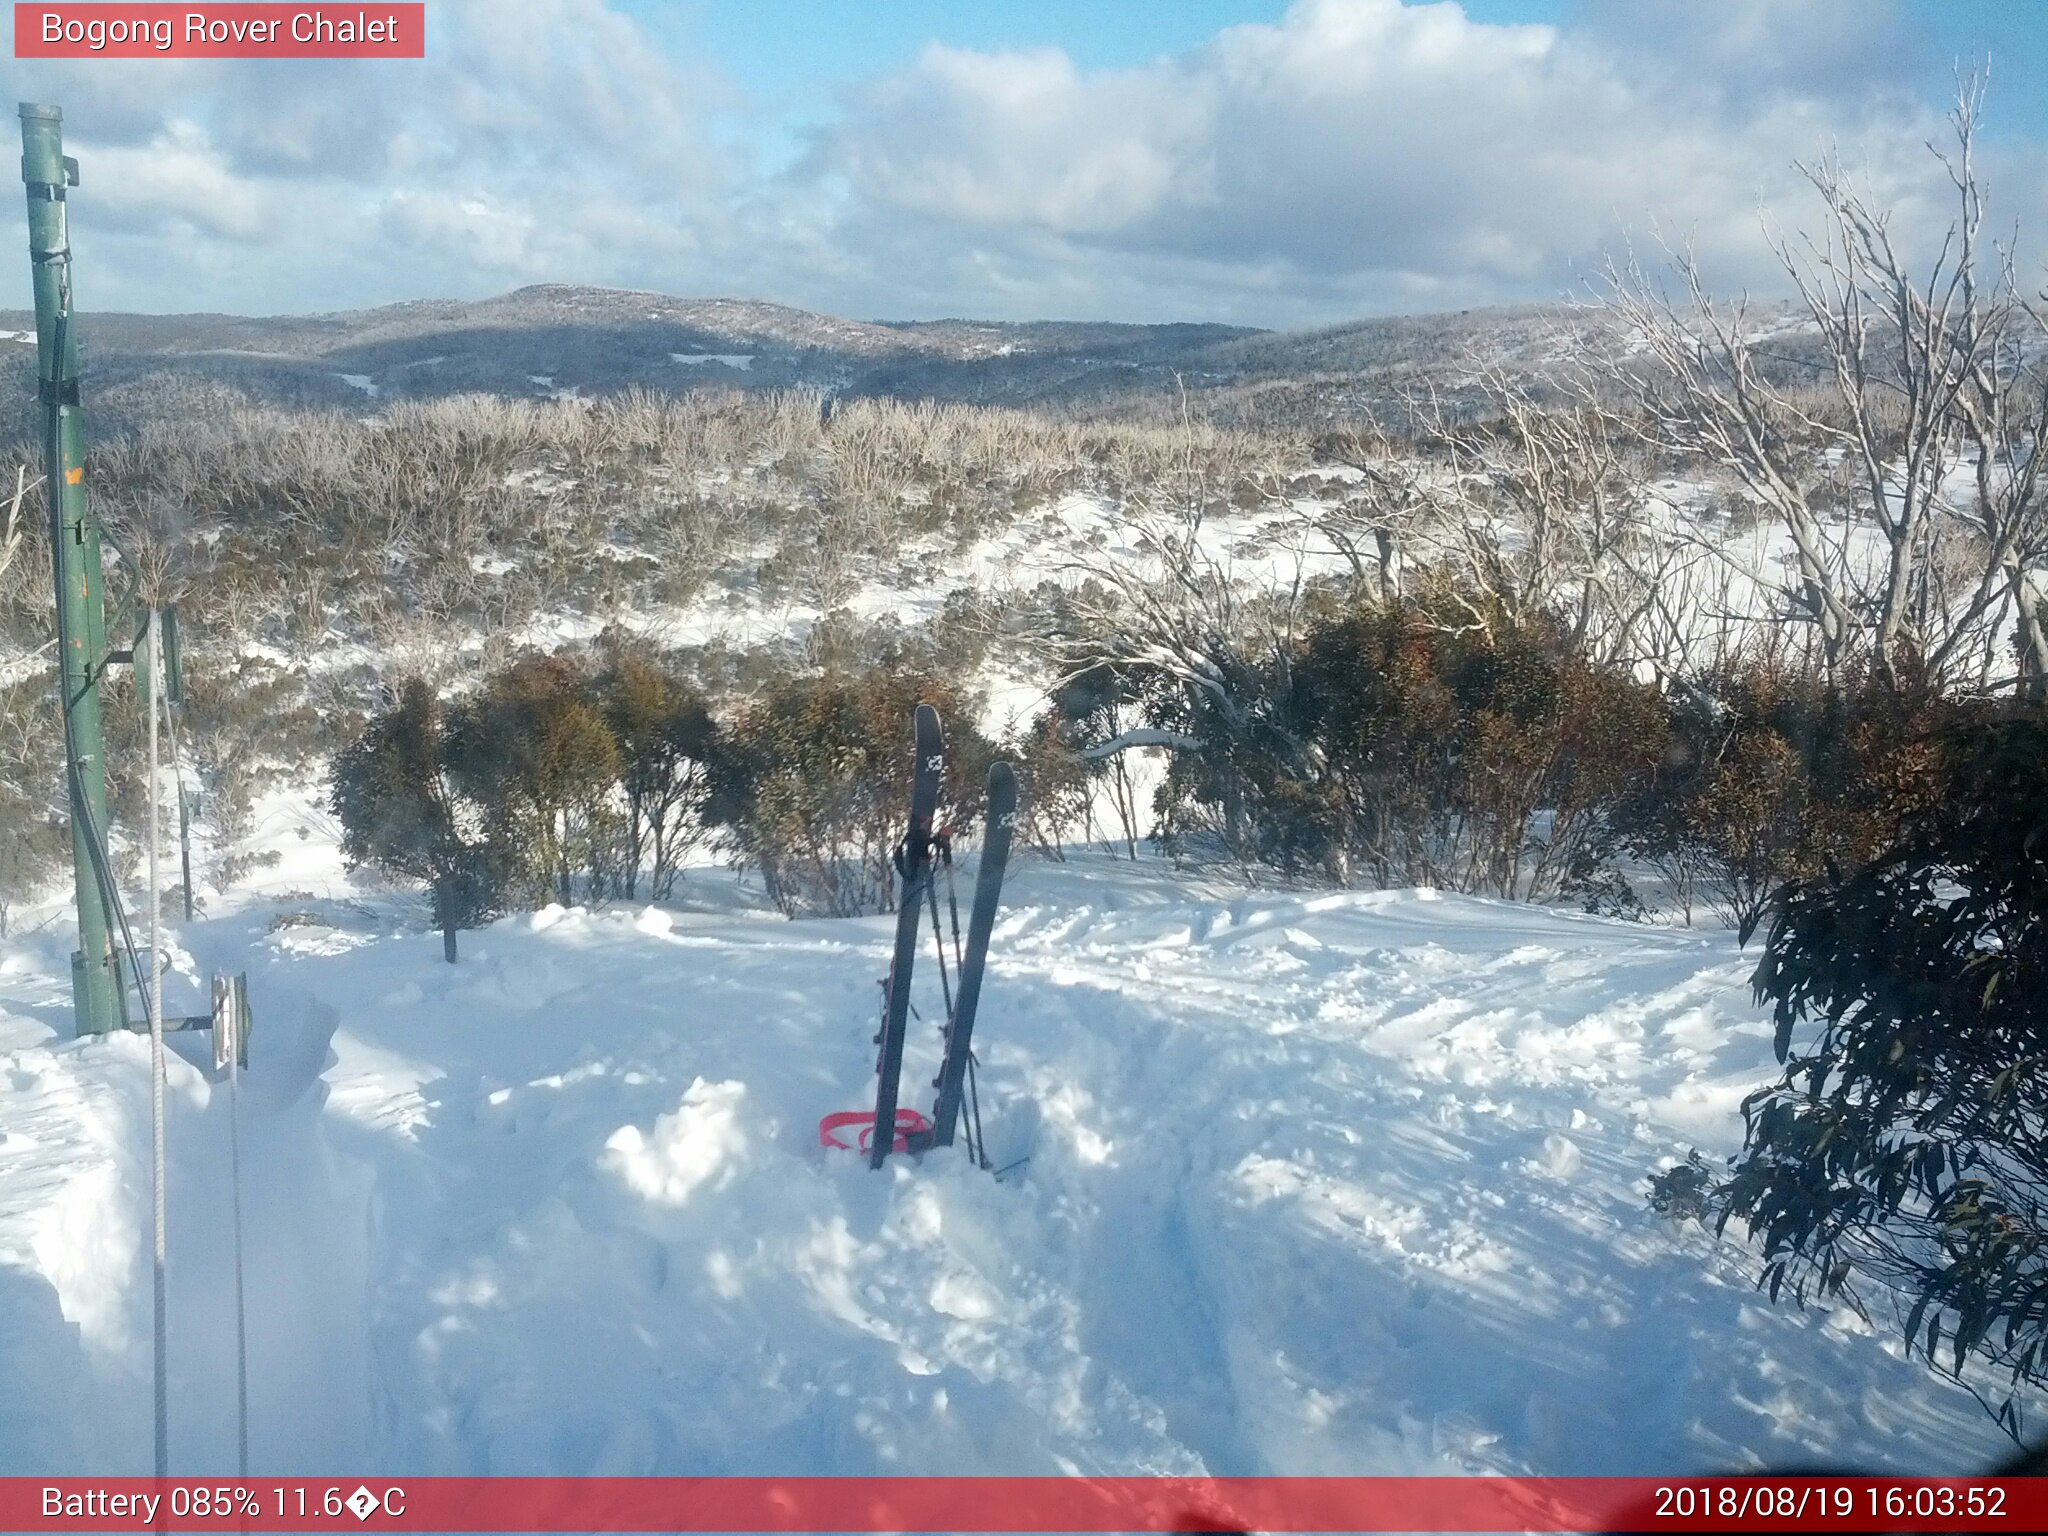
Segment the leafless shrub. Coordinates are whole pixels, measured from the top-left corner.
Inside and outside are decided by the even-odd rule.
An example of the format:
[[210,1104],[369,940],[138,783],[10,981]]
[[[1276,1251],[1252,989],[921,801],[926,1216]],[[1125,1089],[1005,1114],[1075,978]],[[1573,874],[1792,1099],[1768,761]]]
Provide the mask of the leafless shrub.
[[[2048,374],[2043,373],[2044,312],[2021,291],[2012,254],[1985,240],[1983,188],[1973,161],[1980,87],[1968,82],[1960,93],[1948,150],[1934,150],[1950,180],[1955,212],[1926,270],[1914,270],[1892,235],[1891,220],[1831,158],[1802,168],[1822,203],[1820,233],[1773,234],[1777,255],[1798,296],[1794,312],[1818,345],[1816,367],[1807,381],[1786,382],[1773,328],[1760,325],[1747,304],[1716,301],[1691,251],[1666,252],[1675,295],[1632,259],[1610,271],[1605,299],[1649,367],[1624,366],[1609,358],[1610,377],[1632,386],[1652,435],[1667,447],[1730,472],[1790,542],[1793,558],[1785,574],[1724,545],[1720,553],[1775,604],[1765,618],[1806,628],[1828,678],[1839,681],[1862,659],[1894,687],[1988,678],[2005,633],[2017,632],[2018,683],[2030,695],[2048,689],[2048,628],[2043,627],[2038,572],[2048,553],[2048,510],[2034,449],[2048,429]],[[1858,553],[1873,541],[1881,559]],[[1957,469],[1971,488],[1957,493]]]

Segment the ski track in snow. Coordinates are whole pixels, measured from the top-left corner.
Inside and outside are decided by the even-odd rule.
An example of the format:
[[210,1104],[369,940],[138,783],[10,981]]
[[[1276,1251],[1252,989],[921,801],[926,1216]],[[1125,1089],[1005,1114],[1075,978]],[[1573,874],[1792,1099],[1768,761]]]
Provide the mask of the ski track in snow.
[[[259,1025],[242,1104],[250,1246],[253,1462],[260,1471],[430,1473],[1657,1473],[1829,1459],[1903,1471],[1961,1471],[1993,1460],[2000,1436],[1969,1397],[1838,1318],[1767,1305],[1744,1252],[1648,1212],[1645,1176],[1692,1144],[1720,1156],[1740,1143],[1739,1099],[1772,1074],[1768,1031],[1731,938],[1428,892],[1229,894],[1148,865],[1017,858],[995,935],[977,1040],[991,1157],[1017,1166],[999,1183],[951,1152],[883,1170],[817,1147],[817,1117],[870,1102],[876,1002],[893,920],[770,922],[739,913],[549,910],[464,936],[459,966],[439,963],[439,939],[360,916],[269,932],[261,904],[187,928],[180,974],[246,963]],[[38,1390],[0,1396],[0,1472],[145,1471],[149,1457],[147,1043],[70,1041],[61,944],[48,935],[0,950],[0,1369]],[[171,1095],[174,1471],[216,1473],[234,1465],[223,1089],[176,1060]],[[937,1057],[937,977],[919,975],[903,1102],[928,1109]]]

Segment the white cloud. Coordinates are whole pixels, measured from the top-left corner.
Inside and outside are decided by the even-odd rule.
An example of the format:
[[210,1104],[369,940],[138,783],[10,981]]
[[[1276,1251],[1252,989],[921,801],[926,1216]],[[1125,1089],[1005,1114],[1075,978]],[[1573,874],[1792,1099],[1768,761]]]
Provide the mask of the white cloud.
[[1913,201],[1936,170],[1921,147],[1939,113],[1905,96],[1891,68],[1843,69],[1892,32],[1881,10],[1824,0],[1807,5],[1654,6],[1663,28],[1620,6],[1580,30],[1476,23],[1455,4],[1402,5],[1396,0],[1299,0],[1278,23],[1230,27],[1203,49],[1141,69],[1082,73],[1061,53],[975,54],[937,47],[865,93],[820,153],[862,201],[918,219],[936,250],[971,249],[978,267],[1035,259],[1103,274],[1117,261],[1176,266],[1191,285],[1207,278],[1226,302],[1287,288],[1310,307],[1400,303],[1403,294],[1462,300],[1553,295],[1585,276],[1626,225],[1682,232],[1731,283],[1767,279],[1771,269],[1757,224],[1759,205],[1801,206],[1803,188],[1791,162],[1839,139],[1885,196]]
[[1208,103],[1177,91],[1170,72],[1119,72],[1083,78],[1059,49],[990,56],[935,44],[926,47],[912,71],[876,86],[860,120],[836,142],[834,161],[862,192],[913,211],[987,224],[1018,223],[1070,233],[1105,234],[1129,227],[1171,206],[1201,201],[1209,192],[1198,153],[1212,121]]
[[65,107],[67,148],[81,160],[84,183],[74,205],[81,273],[96,303],[140,308],[319,309],[425,295],[478,294],[537,279],[625,282],[706,243],[729,218],[739,167],[701,129],[705,112],[730,96],[714,76],[682,70],[602,0],[437,0],[429,15],[429,56],[423,60],[5,62],[0,65],[19,98],[57,101]]
[[[1756,213],[1766,203],[1795,219],[1809,204],[1790,162],[1833,139],[1911,231],[1945,219],[1939,171],[1921,148],[1940,113],[1907,90],[1909,38],[1891,7],[1862,0],[1591,0],[1570,28],[1480,24],[1454,4],[1300,0],[1277,22],[1228,27],[1197,49],[1135,68],[1085,70],[1059,49],[988,53],[932,42],[895,73],[852,87],[806,157],[769,178],[750,172],[745,104],[711,69],[673,60],[604,0],[435,0],[426,61],[0,61],[17,98],[60,101],[87,181],[75,207],[83,282],[94,303],[140,308],[323,309],[416,296],[485,294],[528,281],[564,280],[763,297],[855,314],[1207,318],[1306,324],[1363,313],[1554,296],[1585,276],[1625,225],[1689,236],[1726,286],[1771,280]],[[1999,221],[2048,210],[2048,163],[2034,142],[1992,164]]]
[[239,174],[196,123],[174,117],[145,145],[110,145],[93,154],[92,208],[95,216],[135,231],[155,233],[167,239],[188,238],[194,233],[240,241],[260,239],[274,213],[258,184]]

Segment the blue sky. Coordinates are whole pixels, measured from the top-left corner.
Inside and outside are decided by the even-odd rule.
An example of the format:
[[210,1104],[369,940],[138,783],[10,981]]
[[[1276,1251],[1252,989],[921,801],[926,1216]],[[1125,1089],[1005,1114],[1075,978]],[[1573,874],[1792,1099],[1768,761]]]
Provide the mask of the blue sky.
[[[706,0],[629,0],[620,6],[667,49],[706,51],[744,87],[766,99],[830,88],[907,63],[928,40],[984,50],[1057,45],[1089,67],[1130,66],[1198,46],[1229,24],[1276,21],[1288,8],[1284,0],[891,0],[886,4],[856,4],[843,0],[755,0],[746,4]],[[2048,5],[2038,0],[1912,0],[1896,8],[1925,50],[1930,88],[1945,84],[1946,57],[1997,51],[1999,78],[2013,87],[2012,109],[2024,106],[2035,122],[2048,121],[2048,103],[2036,86],[2048,79]],[[1485,22],[1575,25],[1590,9],[1582,0],[1467,0],[1465,14]]]
[[860,4],[842,0],[765,0],[741,5],[726,0],[623,0],[616,8],[633,17],[662,48],[678,59],[708,61],[744,93],[750,110],[726,115],[731,132],[756,139],[777,162],[796,152],[799,132],[831,121],[839,92],[913,61],[923,45],[934,41],[986,51],[1058,47],[1089,69],[1131,66],[1199,46],[1227,25],[1276,19],[1287,5],[1243,0],[1039,0],[992,3],[988,0],[892,0],[885,4]]
[[[1276,22],[1289,8],[1283,0],[890,0],[885,4],[858,4],[843,0],[623,0],[617,8],[632,16],[660,46],[680,58],[707,57],[754,101],[779,116],[807,123],[826,121],[837,91],[909,62],[931,40],[986,51],[1053,46],[1061,48],[1086,68],[1130,67],[1200,46],[1225,27],[1248,22]],[[1894,7],[1866,0],[1872,11],[1895,11],[1922,89],[1931,97],[1946,94],[1956,61],[1991,59],[1998,86],[1997,106],[1987,130],[1998,134],[2048,133],[2048,0],[1908,0]],[[1581,0],[1465,0],[1463,12],[1481,22],[1581,26],[1598,7]],[[1704,6],[1719,0],[1686,0]]]
[[1462,6],[1379,0],[890,0],[430,0],[429,58],[414,62],[1,61],[19,98],[60,101],[88,180],[74,206],[84,280],[105,304],[142,309],[324,310],[424,296],[473,297],[545,280],[768,299],[852,315],[1208,319],[1289,327],[1383,313],[1546,299],[1582,289],[1607,259],[1660,238],[1690,242],[1722,288],[1768,290],[1777,279],[1760,216],[1802,228],[1812,196],[1792,162],[1834,151],[1911,239],[1935,239],[1948,213],[1927,139],[1940,137],[1956,62],[1993,60],[1980,153],[1998,226],[2048,227],[2048,0],[1471,0]]

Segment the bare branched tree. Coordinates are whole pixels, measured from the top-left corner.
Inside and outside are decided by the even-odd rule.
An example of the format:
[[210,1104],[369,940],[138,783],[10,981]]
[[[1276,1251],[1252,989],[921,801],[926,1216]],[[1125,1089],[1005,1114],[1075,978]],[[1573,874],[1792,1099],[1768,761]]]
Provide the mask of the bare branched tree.
[[1667,252],[1675,295],[1631,258],[1609,270],[1605,300],[1634,345],[1636,366],[1609,356],[1609,379],[1633,386],[1655,440],[1728,470],[1787,539],[1789,560],[1744,562],[1742,573],[1776,602],[1773,615],[1810,626],[1819,660],[1832,678],[1862,659],[1886,682],[1956,682],[1987,673],[2007,624],[2018,624],[2021,683],[2038,690],[2048,659],[2034,578],[2048,549],[2048,522],[2033,453],[2048,419],[2041,311],[2021,293],[2011,253],[1984,238],[1984,188],[1972,157],[1982,88],[1966,81],[1950,119],[1952,144],[1930,148],[1949,174],[1955,211],[1924,272],[1909,262],[1891,220],[1831,157],[1799,167],[1821,198],[1822,232],[1771,238],[1795,294],[1792,316],[1817,341],[1817,363],[1784,355],[1785,327],[1766,325],[1747,301],[1715,301],[1691,250]]
[[1247,468],[1237,444],[1184,413],[1178,459],[1165,474],[1147,475],[1139,465],[1124,465],[1112,477],[1119,518],[1099,551],[1077,563],[1074,573],[1079,579],[1072,593],[1073,633],[1058,637],[1065,679],[1099,666],[1143,666],[1186,690],[1203,694],[1230,720],[1241,705],[1231,677],[1249,651],[1282,654],[1299,603],[1301,581],[1275,601],[1261,601],[1235,574],[1231,557],[1205,534],[1210,500]]
[[1526,628],[1542,619],[1559,624],[1575,646],[1602,663],[1634,662],[1656,612],[1659,586],[1675,564],[1674,549],[1652,525],[1652,499],[1632,427],[1603,397],[1596,376],[1567,363],[1550,380],[1551,400],[1539,400],[1528,385],[1495,367],[1484,374],[1484,388],[1499,415],[1480,422],[1452,420],[1433,398],[1411,406],[1445,450],[1448,471],[1435,491],[1436,514],[1418,524],[1428,556],[1445,575],[1444,592],[1468,614],[1471,629]]
[[1388,604],[1402,598],[1404,570],[1420,526],[1435,505],[1428,483],[1429,470],[1411,444],[1397,441],[1376,418],[1369,416],[1345,430],[1328,435],[1320,445],[1330,461],[1355,471],[1359,477],[1353,490],[1334,504],[1318,500],[1309,513],[1312,529],[1346,561],[1352,572],[1354,593]]
[[[1104,767],[1117,816],[1134,844],[1136,810],[1123,754],[1131,750],[1228,751],[1228,744],[1258,734],[1287,755],[1309,752],[1266,707],[1284,693],[1306,586],[1308,552],[1302,541],[1286,542],[1295,519],[1283,515],[1277,544],[1267,539],[1264,558],[1281,562],[1281,575],[1267,570],[1255,582],[1236,569],[1229,538],[1212,523],[1212,509],[1244,494],[1249,508],[1277,511],[1287,503],[1278,472],[1260,460],[1258,440],[1195,418],[1182,391],[1179,428],[1169,435],[1123,431],[1106,441],[1106,486],[1115,514],[1090,553],[1071,564],[1063,618],[1039,639],[1062,688],[1092,674],[1130,679],[1146,696],[1147,724],[1090,744],[1086,756]],[[1219,833],[1241,857],[1249,847],[1245,819],[1235,804],[1226,804]]]

